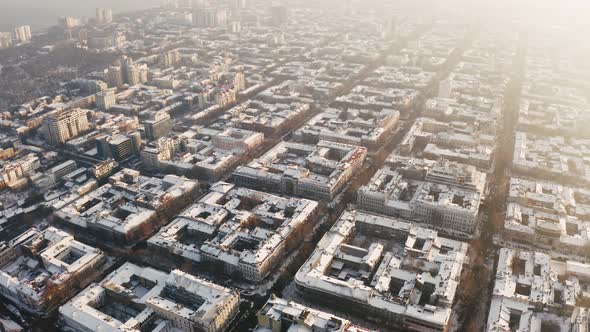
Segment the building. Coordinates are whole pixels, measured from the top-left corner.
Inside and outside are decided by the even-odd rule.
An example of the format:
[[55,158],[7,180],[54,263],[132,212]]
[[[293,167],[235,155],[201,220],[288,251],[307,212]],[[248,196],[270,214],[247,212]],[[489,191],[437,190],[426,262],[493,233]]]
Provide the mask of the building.
[[404,89],[415,89],[421,91],[425,91],[432,86],[435,79],[436,73],[417,67],[410,67],[404,66],[400,67],[396,66],[381,66],[372,72],[368,78],[364,80],[364,84],[371,86],[382,88],[388,88],[388,87]]
[[39,315],[48,313],[59,305],[79,287],[86,287],[106,263],[106,255],[101,251],[74,240],[73,236],[55,228],[51,227],[43,231],[32,228],[8,242],[0,242],[0,294],[24,310]]
[[247,83],[245,74],[242,72],[237,72],[234,78],[234,87],[237,92],[239,92],[245,90],[247,87]]
[[313,227],[318,203],[310,200],[293,198],[285,198],[245,188],[240,188],[228,183],[219,182],[212,185],[210,192],[196,203],[186,209],[171,223],[163,228],[148,241],[148,248],[170,258],[170,253],[174,255],[179,263],[184,262],[220,265],[221,270],[228,275],[238,275],[244,279],[256,283],[260,283],[273,273],[294,249],[298,248],[304,237]]
[[46,138],[50,144],[55,145],[65,144],[69,140],[77,137],[91,129],[87,116],[87,110],[78,108],[73,109],[56,111],[46,117],[43,121]]
[[273,4],[270,9],[271,15],[271,21],[272,25],[276,26],[280,26],[286,24],[288,20],[288,9],[285,5]]
[[307,298],[315,303],[322,303],[351,314],[379,320],[381,326],[407,331],[448,331],[451,319],[451,314],[468,248],[466,243],[438,236],[437,232],[385,217],[354,211],[346,211],[320,241],[312,254],[295,275],[296,288]]
[[147,66],[137,64],[130,58],[125,57],[122,61],[121,69],[124,82],[125,82],[131,86],[146,82],[148,78],[147,77]]
[[142,150],[141,155],[143,165],[151,169],[158,169],[163,172],[187,175],[208,181],[215,182],[234,169],[237,165],[242,164],[249,160],[249,154],[264,143],[264,134],[237,128],[228,128],[222,131],[205,127],[192,127],[194,128],[174,137],[163,137],[149,144]]
[[491,332],[512,331],[549,331],[555,328],[570,331],[586,331],[590,322],[587,307],[580,306],[580,302],[586,302],[590,295],[588,289],[590,278],[590,265],[574,261],[553,260],[550,256],[542,253],[500,248],[494,285],[487,323],[487,331]]
[[370,332],[370,331],[355,325],[349,320],[318,310],[310,308],[292,301],[288,301],[272,295],[257,315],[258,321],[258,325],[253,331],[258,332],[272,331],[281,332],[287,332],[295,330],[301,332],[329,331],[332,332]]
[[551,136],[535,134],[517,131],[515,137],[515,146],[514,150],[512,168],[515,173],[522,176],[530,176],[551,181],[559,181],[565,183],[590,185],[590,168],[585,161],[586,157],[590,151],[590,139],[575,138],[571,138],[564,136]]
[[111,159],[108,159],[104,161],[99,163],[100,164],[95,165],[92,171],[95,177],[95,178],[100,179],[105,178],[110,176],[113,172],[119,165],[116,161]]
[[356,85],[348,94],[337,97],[332,106],[339,108],[368,109],[377,110],[388,109],[392,109],[400,111],[403,119],[406,119],[413,110],[414,105],[420,93],[419,91],[412,89],[388,88],[380,88],[363,85]]
[[191,203],[198,193],[198,186],[197,182],[171,175],[166,176],[162,179],[141,176],[136,170],[124,169],[109,178],[109,183],[102,186],[54,212],[56,216],[65,226],[70,228],[92,241],[99,239],[103,245],[113,245],[132,246],[138,242],[148,238],[161,226],[170,222],[166,216],[174,215]]
[[64,176],[76,170],[77,166],[76,162],[72,160],[69,160],[65,162],[58,165],[54,167],[49,170],[48,174],[53,184],[57,183],[57,181],[61,180]]
[[105,74],[105,78],[109,87],[121,87],[124,83],[123,73],[121,67],[113,66],[112,66],[107,69]]
[[585,112],[586,106],[564,104],[551,102],[544,100],[539,100],[522,98],[520,105],[517,129],[523,131],[543,136],[548,135],[555,136],[564,135],[562,136],[584,137],[586,133],[586,129],[590,124],[590,116]]
[[17,43],[21,43],[30,42],[32,38],[31,30],[31,26],[21,26],[16,28],[15,29],[15,39]]
[[9,32],[0,32],[0,49],[8,48],[12,46],[13,43],[12,38],[12,34]]
[[144,121],[145,137],[149,140],[155,140],[159,138],[167,136],[171,132],[172,126],[172,121],[170,115],[166,112],[159,111],[153,114],[153,117],[149,120]]
[[358,110],[352,109],[344,110],[332,109],[330,108],[314,117],[302,127],[293,133],[293,139],[304,143],[315,144],[322,140],[367,147],[372,150],[376,150],[385,145],[387,139],[391,138],[398,126],[400,114],[398,111],[390,110],[373,111],[369,110]]
[[590,193],[584,187],[566,186],[553,182],[512,177],[510,181],[508,200],[504,222],[504,227],[501,240],[508,241],[518,245],[530,246],[540,251],[551,252],[557,252],[567,255],[585,256],[587,249],[590,244],[590,207],[587,203],[590,199]]
[[107,135],[106,134],[96,137],[97,154],[104,159],[113,159],[116,161],[123,161],[139,154],[141,147],[134,136],[134,133],[130,134],[119,134]]
[[281,142],[262,156],[254,160],[245,166],[238,167],[233,173],[234,181],[238,185],[284,193],[288,195],[293,195],[315,199],[332,200],[339,194],[348,182],[362,167],[367,154],[367,148],[351,145],[325,141],[320,141],[315,145],[287,142]]
[[16,159],[2,164],[0,170],[0,188],[7,186],[11,188],[19,188],[27,184],[27,178],[32,176],[37,170],[41,168],[41,164],[39,158],[33,152]]
[[63,17],[59,18],[58,22],[60,26],[67,30],[75,28],[81,26],[82,24],[80,19],[75,17],[67,16],[68,17]]
[[77,79],[72,81],[72,83],[76,84],[83,92],[87,92],[93,94],[98,93],[104,91],[108,88],[108,85],[104,82],[100,80],[82,79]]
[[155,141],[144,146],[140,154],[142,165],[148,169],[152,169],[153,170],[161,168],[161,161],[170,161],[175,154],[179,145],[175,139],[170,137],[164,137]]
[[213,7],[209,7],[205,8],[200,8],[195,10],[193,14],[193,22],[196,27],[201,28],[207,28],[224,27],[227,25],[228,15],[227,10],[221,8]]
[[96,94],[96,105],[99,110],[103,111],[107,111],[112,107],[116,105],[116,97],[114,91],[103,91]]
[[478,120],[466,122],[460,121],[443,122],[428,118],[418,118],[400,143],[400,155],[419,155],[432,160],[442,159],[475,166],[486,173],[491,170],[495,150],[496,138],[495,133],[496,129],[495,122],[489,122],[483,123]]
[[239,128],[262,133],[266,136],[280,136],[299,126],[301,121],[314,110],[310,105],[298,102],[280,103],[268,103],[255,100],[249,100],[232,108],[222,116],[217,118],[215,123],[210,126],[212,129],[223,130],[229,127]]
[[91,285],[58,310],[65,330],[89,332],[98,331],[118,331],[139,332],[147,329],[151,331],[222,332],[238,313],[240,297],[236,292],[178,270],[167,273],[147,267],[141,267],[130,263],[126,263],[99,283]]
[[439,82],[438,91],[438,97],[441,98],[450,98],[452,97],[453,83],[453,79],[454,78],[450,77],[446,79]]
[[105,8],[97,8],[96,11],[96,23],[99,24],[107,24],[112,22],[113,20],[113,13],[111,9]]
[[470,238],[477,234],[479,223],[479,207],[486,191],[486,174],[478,171],[475,167],[442,160],[436,162],[393,155],[386,160],[386,166],[378,171],[369,182],[358,191],[357,198],[357,203],[360,209],[415,221],[433,227],[439,231],[451,235]]

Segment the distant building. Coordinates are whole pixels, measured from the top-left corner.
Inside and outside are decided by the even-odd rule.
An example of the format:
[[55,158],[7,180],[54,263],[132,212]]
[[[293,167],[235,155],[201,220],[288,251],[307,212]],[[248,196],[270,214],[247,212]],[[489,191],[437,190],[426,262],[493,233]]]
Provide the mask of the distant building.
[[12,34],[9,32],[0,32],[0,49],[8,48],[12,46],[13,43],[12,38]]
[[438,89],[438,97],[441,98],[451,98],[452,94],[453,86],[453,81],[452,77],[447,78],[447,79],[440,81]]
[[393,155],[386,162],[386,166],[378,171],[369,182],[358,191],[357,204],[361,209],[423,223],[428,225],[445,234],[469,238],[475,236],[479,226],[479,209],[486,190],[486,174],[478,171],[475,167],[442,160],[435,162],[422,159],[410,158]]
[[81,25],[80,19],[78,18],[67,16],[69,17],[64,17],[59,19],[58,23],[65,29],[72,29]]
[[156,112],[151,119],[144,122],[145,135],[148,140],[155,140],[162,137],[167,136],[171,132],[172,126],[172,121],[170,115],[166,112]]
[[367,155],[367,149],[363,147],[326,141],[321,141],[314,145],[289,142],[281,142],[265,154],[246,165],[237,168],[233,174],[235,183],[239,185],[278,192],[315,199],[321,199],[332,200],[338,195],[348,182],[361,168]]
[[124,58],[122,62],[121,70],[123,81],[131,86],[146,82],[148,80],[147,67],[144,65],[140,65],[136,63],[130,58]]
[[237,128],[229,127],[222,131],[204,127],[195,127],[194,130],[189,130],[177,136],[167,137],[162,137],[148,144],[141,152],[141,159],[144,166],[151,169],[158,169],[163,172],[184,175],[191,175],[200,179],[211,181],[218,181],[221,177],[234,169],[238,164],[242,164],[249,160],[249,153],[259,147],[264,141],[264,134]]
[[97,8],[96,11],[96,20],[97,24],[107,24],[112,22],[113,18],[113,14],[111,9],[105,8]]
[[247,88],[247,84],[245,74],[242,72],[237,72],[234,79],[234,87],[237,92],[245,90]]
[[92,94],[104,91],[108,88],[108,85],[104,82],[100,80],[82,79],[78,79],[71,81],[71,82],[80,88],[83,92],[87,92]]
[[201,28],[213,28],[221,26],[226,26],[227,22],[227,10],[215,7],[209,7],[207,8],[201,8],[194,11],[193,16],[193,22],[196,27]]
[[107,82],[109,87],[121,87],[124,83],[123,74],[121,68],[121,67],[112,66],[106,71],[105,76],[105,78]]
[[287,7],[283,5],[273,4],[270,9],[271,13],[271,21],[274,26],[279,26],[287,23],[288,19],[288,9]]
[[90,129],[90,125],[87,116],[87,112],[85,109],[75,108],[77,109],[63,110],[55,111],[55,112],[47,116],[44,121],[44,126],[46,137],[50,144],[55,145],[60,145],[65,143],[71,139],[79,136]]
[[69,160],[65,162],[56,166],[49,170],[48,174],[54,184],[61,179],[66,175],[72,172],[77,169],[77,165],[75,161],[71,160]]
[[350,109],[346,110],[341,110],[330,108],[313,118],[293,133],[294,140],[310,144],[315,144],[321,140],[329,141],[366,147],[372,150],[376,150],[380,148],[385,144],[387,139],[391,137],[399,125],[400,112],[394,110],[386,109],[379,111]]
[[34,154],[29,154],[1,165],[0,170],[0,189],[7,186],[13,188],[19,188],[27,184],[27,178],[33,175],[37,169],[42,168],[38,157]]
[[31,31],[31,27],[29,26],[22,26],[15,28],[15,39],[18,43],[22,43],[31,41],[32,37]]
[[249,100],[229,109],[224,117],[220,117],[214,125],[220,129],[227,127],[238,127],[244,129],[263,133],[267,136],[277,136],[285,134],[289,129],[294,127],[308,114],[312,112],[312,107],[308,104],[296,102],[278,103],[268,103],[255,100]]
[[108,159],[94,166],[93,172],[95,177],[98,179],[101,179],[109,176],[112,175],[113,170],[119,166],[119,164],[115,161],[111,159]]
[[98,109],[103,111],[107,111],[112,107],[116,105],[116,99],[114,91],[103,91],[105,92],[100,92],[96,94],[96,105]]
[[113,159],[116,161],[122,161],[135,155],[139,154],[139,149],[131,136],[122,134],[115,134],[111,135],[103,135],[96,138],[96,144],[98,155],[105,159]]
[[590,245],[590,192],[583,186],[565,186],[555,182],[511,177],[504,221],[504,228],[501,239],[507,241],[533,247],[544,252],[558,252],[565,255],[577,255],[581,257],[585,256]]

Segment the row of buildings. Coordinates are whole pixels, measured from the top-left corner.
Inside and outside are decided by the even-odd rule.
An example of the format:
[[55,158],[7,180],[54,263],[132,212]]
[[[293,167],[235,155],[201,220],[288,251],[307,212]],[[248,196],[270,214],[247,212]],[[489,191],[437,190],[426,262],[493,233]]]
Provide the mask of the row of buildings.
[[[10,179],[3,197],[15,192],[20,180],[23,190],[41,190],[39,209],[51,216],[32,229],[3,243],[7,253],[0,263],[0,271],[6,275],[0,289],[4,297],[38,315],[58,310],[61,329],[75,331],[217,331],[242,329],[240,314],[249,314],[249,295],[271,296],[258,312],[256,331],[370,331],[365,325],[377,330],[448,331],[457,324],[454,316],[465,275],[469,276],[472,250],[466,241],[480,236],[489,175],[495,167],[497,134],[511,54],[491,50],[484,38],[466,49],[467,26],[442,20],[424,21],[410,17],[398,21],[347,13],[345,21],[317,18],[313,8],[300,8],[287,15],[285,6],[275,6],[265,15],[259,6],[214,4],[208,1],[171,1],[167,10],[154,10],[114,23],[107,10],[97,10],[97,22],[76,45],[98,52],[128,54],[102,69],[66,83],[61,95],[34,100],[7,114],[2,125],[31,145],[19,151],[2,146],[2,178]],[[505,291],[495,291],[494,299],[521,298],[528,287],[560,290],[552,301],[565,301],[568,317],[584,317],[574,302],[583,297],[584,266],[548,263],[555,273],[542,266],[539,279],[516,281],[518,292],[511,294],[512,278]],[[566,243],[578,243],[584,232],[584,191],[573,187],[569,193],[555,187],[552,202],[548,187],[519,190],[514,182],[513,204],[526,204],[530,192],[537,192],[535,206],[550,203],[559,208],[560,233]],[[493,302],[490,320],[497,318],[502,329],[507,311]],[[28,151],[37,150],[40,165],[27,172]],[[276,281],[296,270],[286,289]],[[316,245],[310,248],[328,222],[335,222]],[[529,226],[548,228],[544,215]],[[274,286],[281,289],[284,299],[269,295]],[[502,267],[504,277],[509,267],[525,264],[517,260]],[[515,208],[514,219],[531,219]],[[51,182],[37,175],[48,170]],[[367,173],[373,176],[365,183],[359,183]],[[105,252],[124,257],[119,262]],[[401,143],[388,155],[399,137]],[[338,202],[353,203],[343,208]]]
[[19,26],[14,29],[14,33],[8,32],[0,32],[0,49],[8,48],[12,47],[15,43],[20,44],[30,42],[32,39],[31,27],[27,25],[28,26]]

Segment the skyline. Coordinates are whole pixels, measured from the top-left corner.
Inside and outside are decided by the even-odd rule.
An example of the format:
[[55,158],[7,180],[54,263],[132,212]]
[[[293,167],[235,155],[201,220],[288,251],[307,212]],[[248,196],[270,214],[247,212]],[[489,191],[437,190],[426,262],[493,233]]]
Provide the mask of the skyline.
[[29,25],[34,29],[44,29],[57,24],[58,18],[68,16],[93,18],[95,15],[95,8],[100,7],[111,8],[115,14],[154,7],[159,5],[163,2],[159,0],[84,0],[84,6],[80,6],[79,1],[73,0],[53,0],[49,1],[27,0],[22,0],[17,2],[10,0],[0,0],[0,31],[12,31],[16,26],[25,25]]

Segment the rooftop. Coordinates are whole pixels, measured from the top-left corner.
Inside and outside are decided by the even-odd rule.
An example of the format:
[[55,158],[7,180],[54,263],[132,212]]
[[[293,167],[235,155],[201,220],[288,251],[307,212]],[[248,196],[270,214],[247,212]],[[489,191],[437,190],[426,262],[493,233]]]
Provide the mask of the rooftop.
[[296,275],[295,280],[299,287],[322,292],[369,307],[381,309],[389,313],[383,316],[398,315],[420,321],[425,321],[438,326],[446,326],[449,322],[451,311],[468,245],[462,242],[452,240],[438,236],[436,231],[418,227],[391,218],[355,211],[346,211],[318,244],[317,248]]

